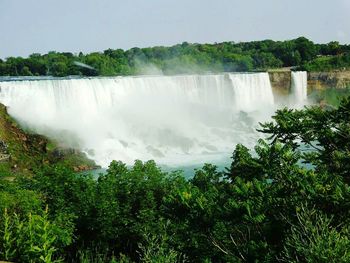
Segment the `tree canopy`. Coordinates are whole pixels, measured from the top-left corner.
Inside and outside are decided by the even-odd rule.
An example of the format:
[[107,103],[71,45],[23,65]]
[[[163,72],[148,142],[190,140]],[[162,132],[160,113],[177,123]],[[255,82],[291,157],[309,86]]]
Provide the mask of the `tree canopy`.
[[162,171],[154,161],[142,162],[137,160],[131,168],[118,161],[112,161],[106,173],[96,178],[87,175],[76,173],[63,165],[44,166],[35,170],[35,175],[30,177],[18,177],[13,182],[0,177],[0,259],[18,262],[116,262],[350,262],[350,256],[350,176],[350,98],[345,98],[337,108],[322,108],[314,106],[301,110],[283,109],[277,111],[272,121],[261,125],[260,131],[270,136],[267,140],[258,140],[254,152],[243,145],[237,145],[233,153],[231,166],[224,171],[219,171],[215,165],[207,164],[195,172],[194,177],[187,181],[180,171],[171,173]]
[[103,76],[140,74],[161,72],[165,74],[198,73],[232,71],[261,71],[284,67],[293,67],[310,71],[319,71],[350,68],[350,45],[342,45],[335,41],[325,44],[316,44],[304,37],[300,37],[293,40],[279,41],[268,40],[247,42],[227,42],[210,44],[184,43],[168,47],[159,46],[148,48],[132,48],[128,50],[116,49],[108,49],[102,52],[72,54],[68,52],[51,52],[42,55],[35,53],[26,58],[18,57],[10,57],[0,61],[0,76],[55,76],[60,77],[72,75],[93,76],[98,75]]

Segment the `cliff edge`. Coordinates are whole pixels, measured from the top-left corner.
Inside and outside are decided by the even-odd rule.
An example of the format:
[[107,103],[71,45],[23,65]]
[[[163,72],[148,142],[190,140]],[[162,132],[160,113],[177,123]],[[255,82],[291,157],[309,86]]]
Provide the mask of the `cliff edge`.
[[59,164],[63,164],[77,171],[93,169],[96,168],[95,163],[87,158],[83,153],[77,150],[69,149],[63,149],[59,147],[53,142],[44,136],[30,133],[23,130],[13,118],[8,114],[7,109],[4,105],[0,104],[0,176],[3,176],[12,178],[18,175],[32,175],[34,171],[44,165]]

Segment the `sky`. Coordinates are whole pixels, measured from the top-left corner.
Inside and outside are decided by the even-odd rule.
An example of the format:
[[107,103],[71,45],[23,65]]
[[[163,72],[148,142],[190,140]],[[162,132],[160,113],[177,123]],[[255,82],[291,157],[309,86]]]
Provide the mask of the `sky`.
[[278,40],[284,40],[304,36],[318,43],[327,43],[331,41],[338,41],[344,44],[350,44],[350,0],[0,0],[0,58],[5,58],[11,56],[27,56],[33,53],[45,53],[49,51],[72,52],[77,54],[80,50],[84,53],[109,49],[156,46],[160,45],[167,46],[172,45],[186,41],[192,43],[210,43],[226,41],[245,41],[269,39]]

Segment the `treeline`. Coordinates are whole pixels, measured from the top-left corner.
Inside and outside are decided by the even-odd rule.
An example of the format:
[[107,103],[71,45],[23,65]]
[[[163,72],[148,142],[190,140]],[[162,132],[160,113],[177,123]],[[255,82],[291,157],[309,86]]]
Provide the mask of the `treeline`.
[[79,53],[79,54],[52,52],[44,55],[38,54],[32,54],[28,58],[16,57],[10,57],[4,60],[0,60],[0,76],[65,76],[72,75],[95,76],[128,75],[154,73],[174,74],[179,73],[194,73],[234,71],[261,71],[274,68],[289,67],[311,71],[319,71],[350,68],[350,45],[342,45],[334,41],[327,44],[316,44],[304,37],[301,37],[293,40],[283,41],[275,41],[269,40],[237,43],[229,42],[210,44],[191,44],[186,42],[169,47],[133,48],[125,51],[121,49],[109,49],[102,52],[95,52],[88,54]]
[[144,163],[138,161],[130,168],[120,162],[112,161],[106,174],[97,178],[75,173],[63,166],[48,166],[38,170],[33,177],[19,177],[14,180],[0,179],[0,260],[19,262],[153,262],[160,263],[191,262],[350,262],[350,125],[350,98],[343,101],[338,108],[322,109],[316,106],[301,110],[279,109],[271,122],[262,125],[261,132],[270,136],[269,141],[260,140],[255,148],[255,155],[242,145],[238,145],[233,153],[231,166],[225,172],[221,172],[213,165],[208,164],[195,172],[193,179],[185,180],[181,172],[165,173],[152,161]]

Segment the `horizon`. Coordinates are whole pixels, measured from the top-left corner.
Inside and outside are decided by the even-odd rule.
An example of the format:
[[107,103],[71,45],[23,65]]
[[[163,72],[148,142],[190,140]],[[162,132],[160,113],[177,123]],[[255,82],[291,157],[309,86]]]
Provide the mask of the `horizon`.
[[208,0],[201,1],[195,0],[188,2],[181,0],[176,2],[155,0],[144,2],[140,0],[135,0],[131,2],[106,0],[102,1],[90,0],[61,1],[47,0],[29,0],[24,2],[17,0],[0,0],[0,6],[2,13],[0,20],[0,30],[2,37],[0,44],[0,58],[12,57],[27,57],[31,54],[36,53],[44,54],[50,51],[78,53],[87,53],[103,51],[109,48],[127,50],[134,47],[172,46],[183,42],[196,43],[246,42],[270,39],[276,41],[282,41],[304,36],[316,43],[327,43],[331,41],[337,41],[342,44],[350,44],[350,35],[348,31],[350,27],[350,22],[347,17],[350,10],[350,2],[345,0],[337,0],[330,2],[326,0],[321,0],[316,3],[297,0],[292,2],[276,0],[261,1],[251,0],[243,2],[235,0],[222,0],[214,3]]

